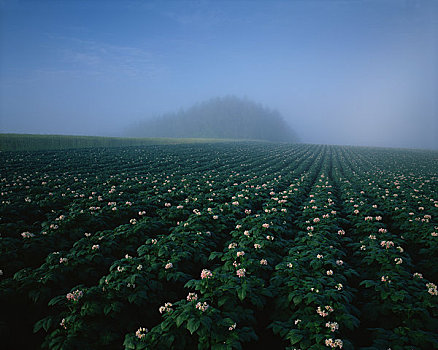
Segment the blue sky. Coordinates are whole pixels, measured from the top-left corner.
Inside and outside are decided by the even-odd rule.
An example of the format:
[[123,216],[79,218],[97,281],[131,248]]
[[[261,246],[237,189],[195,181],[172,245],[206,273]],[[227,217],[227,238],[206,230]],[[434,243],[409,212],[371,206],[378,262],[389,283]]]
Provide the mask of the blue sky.
[[305,142],[405,147],[438,148],[438,5],[438,1],[369,0],[269,1],[43,1],[0,0],[0,132],[49,133],[93,135],[122,135],[136,121],[180,109],[213,97],[231,94],[248,98],[280,111]]

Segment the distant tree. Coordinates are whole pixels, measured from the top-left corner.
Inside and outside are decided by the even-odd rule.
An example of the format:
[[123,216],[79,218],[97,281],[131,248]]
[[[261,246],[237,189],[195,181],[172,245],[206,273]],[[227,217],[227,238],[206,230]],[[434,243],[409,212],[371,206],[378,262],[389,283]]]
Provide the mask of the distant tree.
[[296,134],[284,120],[278,111],[269,109],[252,101],[231,96],[224,96],[211,99],[175,113],[169,113],[140,123],[130,132],[130,136],[147,137],[170,137],[211,138],[244,139],[289,142],[298,142]]

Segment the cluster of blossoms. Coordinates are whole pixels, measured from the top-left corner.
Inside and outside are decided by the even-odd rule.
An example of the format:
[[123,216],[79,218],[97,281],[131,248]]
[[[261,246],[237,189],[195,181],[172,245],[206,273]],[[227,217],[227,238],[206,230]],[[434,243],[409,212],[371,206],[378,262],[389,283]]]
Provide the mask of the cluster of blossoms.
[[138,222],[137,221],[134,217],[133,219],[130,219],[130,223],[134,225]]
[[60,264],[65,263],[69,262],[68,261],[68,259],[66,258],[60,258],[59,261]]
[[165,269],[169,269],[173,267],[173,264],[170,262],[165,265]]
[[342,235],[340,236],[345,235],[345,231],[341,229],[342,230],[338,230],[338,235]]
[[229,327],[229,331],[231,331],[235,329],[237,325],[235,322],[234,324]]
[[387,233],[387,229],[383,228],[379,228],[378,232],[381,233]]
[[342,266],[344,262],[342,261],[344,260],[336,260],[336,265],[341,266]]
[[260,262],[261,265],[268,265],[268,263],[266,259],[261,259]]
[[228,249],[235,249],[237,247],[237,243],[230,243],[228,247]]
[[96,244],[92,246],[92,250],[97,250],[101,247],[97,244]]
[[138,214],[140,216],[146,215],[146,211],[139,211]]
[[146,335],[148,333],[148,329],[146,328],[144,328],[140,327],[136,332],[136,337],[139,339],[143,339]]
[[245,252],[244,251],[240,251],[238,252],[237,253],[237,257],[239,257],[245,255]]
[[322,259],[323,257],[323,255],[319,254],[318,253],[316,257],[319,259]]
[[207,269],[203,269],[201,273],[201,279],[206,279],[207,277],[207,279],[212,277],[212,273],[211,271]]
[[292,268],[293,266],[293,264],[289,262],[289,264],[288,262],[286,266],[289,268]]
[[237,269],[236,273],[239,278],[241,278],[245,276],[245,274],[246,270],[243,268],[242,268],[238,270]]
[[392,241],[381,241],[380,245],[386,249],[390,249],[389,248],[394,246],[394,242]]
[[338,347],[341,348],[343,347],[343,343],[341,339],[336,339],[334,340],[330,338],[325,340],[325,345],[329,347],[334,348]]
[[274,237],[269,235],[265,237],[267,238],[265,239],[273,241],[274,239]]
[[391,279],[390,281],[389,276],[382,276],[381,279],[382,283],[383,282],[391,283]]
[[335,288],[339,291],[343,289],[343,285],[341,283],[337,283],[339,284],[336,284]]
[[196,309],[200,310],[200,311],[204,312],[208,309],[209,305],[208,306],[207,302],[202,302],[204,303],[198,302],[196,305]]
[[318,307],[316,311],[317,311],[318,315],[325,317],[329,315],[329,313],[333,312],[334,311],[333,307],[329,306],[325,306],[323,310],[321,307]]
[[331,270],[329,270],[325,273],[329,276],[333,275],[333,271]]
[[269,228],[269,224],[267,223],[265,223],[261,225],[263,226],[261,227],[265,228]]
[[152,238],[151,243],[155,245],[157,243],[157,239],[153,239]]
[[170,312],[174,310],[170,307],[172,307],[172,303],[168,302],[163,306],[162,305],[159,309],[159,311],[162,315],[163,312]]
[[428,293],[432,295],[437,296],[438,294],[437,286],[433,283],[427,283],[426,286],[428,289]]
[[77,301],[83,296],[83,292],[80,290],[76,290],[72,292],[67,294],[66,296],[67,300],[74,301],[76,302]]
[[327,322],[325,326],[328,328],[330,328],[331,331],[334,332],[339,329],[339,324],[336,322]]
[[395,258],[394,260],[397,265],[400,264],[402,264],[403,261],[402,258],[398,257],[399,258]]
[[424,276],[420,273],[416,272],[413,274],[413,277],[418,277],[416,278],[422,279],[423,277]]
[[36,236],[32,233],[28,232],[25,232],[21,233],[21,236],[24,238],[30,238]]
[[61,324],[59,325],[65,329],[67,329],[66,321],[65,318],[63,318],[60,323]]
[[256,249],[260,249],[261,247],[261,245],[256,243],[255,245],[254,243],[254,248]]
[[187,301],[195,301],[199,298],[198,297],[196,293],[192,293],[192,292],[188,294],[187,297]]
[[321,220],[318,218],[314,218],[313,221],[315,223],[317,223]]

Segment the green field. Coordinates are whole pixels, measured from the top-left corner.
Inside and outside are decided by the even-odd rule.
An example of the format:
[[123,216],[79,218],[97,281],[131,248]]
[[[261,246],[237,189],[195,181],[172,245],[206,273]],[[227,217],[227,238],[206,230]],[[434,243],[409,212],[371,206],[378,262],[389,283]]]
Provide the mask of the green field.
[[438,349],[438,152],[339,146],[245,142],[211,143],[15,152],[0,152],[0,346],[2,350],[31,349],[66,350],[84,349],[125,350],[165,349],[186,350],[323,349],[402,350]]
[[28,151],[51,150],[59,150],[85,148],[102,147],[115,147],[138,146],[150,145],[171,144],[176,144],[224,142],[232,140],[214,139],[190,138],[133,138],[111,137],[85,136],[61,135],[18,134],[0,134],[0,151]]

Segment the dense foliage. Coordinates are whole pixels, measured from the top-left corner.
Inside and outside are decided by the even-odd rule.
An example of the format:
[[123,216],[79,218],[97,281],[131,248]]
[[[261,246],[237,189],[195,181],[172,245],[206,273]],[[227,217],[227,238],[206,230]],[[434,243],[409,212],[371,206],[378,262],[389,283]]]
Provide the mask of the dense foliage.
[[234,139],[259,140],[286,142],[297,142],[298,138],[278,112],[264,107],[247,99],[242,99],[232,96],[212,99],[175,113],[169,113],[157,118],[139,123],[131,132],[131,136],[144,137],[184,137],[207,138]]
[[438,152],[327,146],[248,143],[225,143],[220,144],[158,146],[60,151],[0,153],[1,181],[0,234],[0,299],[1,305],[0,334],[2,349],[267,349],[340,349],[438,349],[438,240]]

